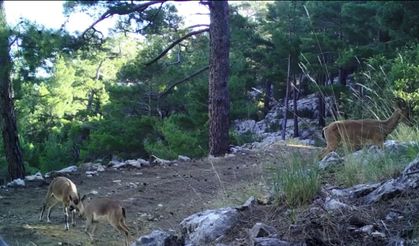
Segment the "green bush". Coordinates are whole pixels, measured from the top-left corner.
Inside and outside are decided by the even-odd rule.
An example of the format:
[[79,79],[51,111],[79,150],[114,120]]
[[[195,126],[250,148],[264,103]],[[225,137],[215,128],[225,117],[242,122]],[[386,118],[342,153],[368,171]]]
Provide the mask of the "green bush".
[[195,126],[193,121],[185,115],[181,114],[175,114],[164,120],[159,128],[159,132],[160,138],[150,138],[145,141],[145,149],[150,155],[154,155],[164,159],[175,159],[179,155],[186,155],[190,157],[201,157],[207,153],[207,138],[205,133],[203,132],[206,128]]
[[94,122],[91,127],[91,132],[88,140],[82,145],[81,152],[81,158],[85,160],[100,158],[105,158],[109,157],[113,154],[126,158],[144,156],[148,154],[144,147],[144,140],[150,137],[152,138],[156,136],[156,127],[158,124],[158,119],[154,117],[146,117],[133,117],[117,119],[115,118]]
[[67,139],[61,140],[59,135],[51,133],[48,139],[44,144],[43,149],[39,155],[39,163],[40,161],[39,167],[41,171],[45,172],[47,171],[60,169],[75,164],[74,159],[72,155],[72,149],[73,143]]

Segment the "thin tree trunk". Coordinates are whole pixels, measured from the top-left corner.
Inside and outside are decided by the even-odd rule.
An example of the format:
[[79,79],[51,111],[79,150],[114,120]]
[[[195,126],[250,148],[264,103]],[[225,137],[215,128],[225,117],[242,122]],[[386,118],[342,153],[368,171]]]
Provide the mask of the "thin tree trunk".
[[281,139],[285,141],[286,133],[287,118],[288,108],[289,91],[290,83],[290,79],[291,55],[289,52],[288,61],[288,68],[287,75],[286,88],[286,92],[284,100],[284,106],[283,117],[282,126]]
[[[294,72],[293,81],[293,108],[294,128],[294,138],[298,137],[299,135],[298,121],[297,108],[297,102],[298,92],[296,80],[295,74]],[[301,75],[300,78],[302,77]]]
[[[325,125],[325,101],[322,93],[321,90],[318,93],[317,91],[318,103],[319,114],[318,117],[318,123],[320,127],[324,127]],[[318,82],[321,86],[320,87],[325,84],[325,76],[321,75],[319,75],[317,80]]]
[[209,77],[209,151],[211,155],[218,156],[223,155],[228,152],[229,148],[229,102],[230,104],[228,87],[229,65],[229,47],[230,49],[228,14],[228,5],[227,1],[209,1],[210,15],[210,59],[209,64],[210,68]]
[[0,1],[0,107],[2,136],[6,159],[8,163],[8,171],[10,179],[25,178],[25,171],[22,154],[19,142],[13,101],[12,98],[12,88],[10,76],[12,65],[9,50],[10,52],[9,43],[9,29],[6,21],[4,7],[4,1]]

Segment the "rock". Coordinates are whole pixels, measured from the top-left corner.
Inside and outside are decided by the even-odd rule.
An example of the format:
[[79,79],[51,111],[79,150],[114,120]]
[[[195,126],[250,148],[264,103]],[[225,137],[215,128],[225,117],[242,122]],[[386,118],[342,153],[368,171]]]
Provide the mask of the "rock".
[[327,197],[325,201],[324,208],[329,211],[335,210],[352,209],[350,206],[335,199],[328,197]]
[[113,168],[116,169],[123,167],[127,165],[127,163],[118,161],[116,160],[111,160],[108,164],[108,166]]
[[63,174],[74,173],[78,171],[78,167],[74,165],[67,167],[57,171],[52,171],[45,174],[46,179],[47,178],[55,176],[58,174]]
[[283,241],[279,239],[275,238],[261,237],[259,238],[255,238],[253,242],[253,245],[256,246],[290,246],[291,244],[289,242]]
[[48,184],[47,183],[44,178],[42,174],[39,172],[37,172],[37,173],[33,175],[29,175],[25,177],[25,182],[27,186],[32,187],[38,187],[44,185]]
[[255,206],[257,202],[254,196],[251,196],[243,205],[236,207],[237,210],[242,211],[244,210],[253,208]]
[[391,179],[383,183],[377,188],[365,197],[364,203],[369,204],[384,200],[390,199],[399,194],[403,193],[407,193],[409,190],[419,188],[419,156],[407,165],[407,166],[402,173],[402,175],[395,179]]
[[365,148],[357,151],[346,156],[345,155],[345,159],[353,159],[360,160],[361,163],[365,165],[372,161],[376,161],[384,158],[386,153],[390,153],[393,155],[401,156],[405,155],[410,146],[417,143],[406,142],[402,142],[393,140],[388,140],[384,142],[384,149],[382,149],[376,145],[373,145],[368,148]]
[[207,245],[213,242],[218,238],[223,235],[238,222],[239,214],[236,209],[227,207],[228,208],[224,208],[213,210],[209,210],[202,212],[197,213],[190,216],[183,220],[180,224],[183,238],[185,238],[185,244],[188,245],[198,246],[199,245]]
[[409,188],[410,185],[403,181],[396,179],[392,179],[385,182],[380,186],[364,198],[364,203],[369,204],[375,203],[383,200],[387,200],[392,198],[405,191]]
[[405,155],[410,146],[417,145],[417,143],[415,142],[402,142],[394,140],[386,140],[384,143],[384,147],[387,152],[392,153],[396,153],[399,155]]
[[99,192],[95,190],[91,190],[88,194],[97,195]]
[[183,161],[189,161],[192,159],[186,156],[180,155],[178,156],[178,160]]
[[336,166],[342,163],[343,163],[344,160],[335,152],[332,152],[328,154],[319,162],[319,168],[324,170],[325,169],[331,167]]
[[25,181],[44,181],[44,179],[41,173],[39,172],[37,172],[37,173],[33,175],[29,175],[25,177]]
[[261,205],[269,205],[273,203],[275,198],[274,197],[273,192],[269,192],[265,193],[262,197],[258,197],[257,199],[257,203]]
[[416,158],[407,165],[402,173],[402,175],[406,176],[415,175],[419,176],[419,154]]
[[276,230],[276,229],[271,226],[261,223],[257,223],[250,229],[249,234],[249,235],[252,240],[256,238],[273,237],[277,237]]
[[389,221],[393,221],[398,219],[402,219],[404,217],[399,214],[399,213],[391,211],[392,212],[390,212],[386,215],[385,220]]
[[25,181],[19,178],[17,179],[10,181],[12,182],[7,183],[7,187],[17,188],[18,187],[24,187],[25,185]]
[[86,175],[87,177],[91,177],[99,174],[98,173],[97,171],[86,171]]
[[149,162],[143,159],[140,158],[136,160],[129,160],[125,161],[126,164],[134,167],[139,168],[146,166],[149,166],[150,164]]
[[179,246],[183,245],[183,242],[174,235],[167,232],[158,230],[153,230],[150,234],[143,236],[142,236],[134,243],[130,245],[132,246]]
[[355,231],[358,232],[364,233],[369,235],[371,234],[374,227],[373,225],[366,225],[362,227]]
[[333,189],[330,191],[333,197],[341,197],[352,198],[354,199],[362,197],[370,193],[376,189],[382,184],[378,183],[375,183],[373,184],[359,184],[349,188],[343,189]]
[[150,157],[154,158],[153,163],[159,164],[162,165],[169,165],[173,162],[171,161],[162,159],[157,157],[158,156],[153,155]]
[[84,163],[80,165],[80,168],[83,170],[90,171],[94,171],[101,172],[105,171],[105,167],[100,163],[96,163],[88,162],[89,163]]

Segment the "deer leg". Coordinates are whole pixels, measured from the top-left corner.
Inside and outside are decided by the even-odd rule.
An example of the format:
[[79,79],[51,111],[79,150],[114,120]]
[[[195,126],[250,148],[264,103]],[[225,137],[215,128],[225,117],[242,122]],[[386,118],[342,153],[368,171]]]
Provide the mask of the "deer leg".
[[75,210],[71,210],[73,211],[70,211],[71,215],[71,225],[74,227],[76,225],[75,220],[75,215],[76,211]]
[[325,131],[325,139],[327,144],[326,148],[323,149],[320,155],[321,158],[323,158],[329,153],[337,149],[339,140],[339,137],[335,135],[337,134],[330,133],[327,131]]
[[68,215],[68,209],[69,211],[68,205],[64,205],[64,210],[63,208],[64,212],[65,226],[65,230],[69,230]]
[[122,219],[116,223],[110,223],[112,226],[113,227],[124,236],[124,245],[128,245],[129,231],[126,225]]
[[50,207],[51,199],[52,201],[53,197],[49,191],[47,195],[48,196],[46,196],[42,206],[39,218],[39,221],[42,221],[45,210]]
[[91,240],[94,241],[94,234],[95,232],[97,227],[97,223],[93,223],[92,225],[91,236]]
[[47,205],[47,223],[51,223],[50,218],[51,212],[53,208],[58,202],[58,201],[54,199],[56,198],[50,198],[50,199]]
[[89,233],[90,227],[91,227],[93,223],[93,219],[92,217],[88,217],[86,221],[86,226],[85,231],[86,233],[93,242],[93,235],[90,231]]

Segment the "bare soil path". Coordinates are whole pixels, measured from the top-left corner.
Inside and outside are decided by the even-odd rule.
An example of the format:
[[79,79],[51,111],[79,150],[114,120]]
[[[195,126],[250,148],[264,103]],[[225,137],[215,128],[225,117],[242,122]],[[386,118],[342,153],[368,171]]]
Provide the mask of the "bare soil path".
[[[178,230],[180,222],[189,215],[201,211],[229,205],[238,205],[245,201],[250,195],[258,195],[264,188],[270,177],[269,171],[265,168],[276,161],[279,154],[299,152],[310,157],[317,153],[317,149],[306,147],[293,147],[282,145],[274,145],[264,150],[256,151],[242,151],[229,157],[186,161],[167,166],[156,166],[138,169],[130,168],[115,170],[109,168],[104,172],[100,172],[98,176],[87,177],[83,171],[69,176],[78,187],[80,193],[84,194],[95,193],[88,196],[108,196],[122,201],[127,211],[127,223],[130,229],[133,240],[156,229],[171,230]],[[47,185],[39,187],[14,188],[0,189],[0,234],[10,246],[31,245],[122,245],[122,237],[109,225],[99,224],[96,234],[96,240],[93,244],[84,232],[84,221],[77,219],[77,225],[68,231],[64,230],[64,219],[61,206],[56,206],[51,215],[52,223],[38,222],[40,208],[47,190]]]

